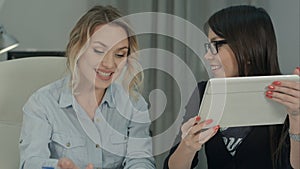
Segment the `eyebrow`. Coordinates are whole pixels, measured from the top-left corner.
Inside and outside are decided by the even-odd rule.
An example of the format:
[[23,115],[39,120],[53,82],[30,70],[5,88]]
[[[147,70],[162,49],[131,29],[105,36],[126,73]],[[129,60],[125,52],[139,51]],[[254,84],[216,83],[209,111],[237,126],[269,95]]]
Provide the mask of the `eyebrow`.
[[117,49],[119,50],[128,49],[130,47],[125,46],[123,47]]
[[[108,48],[108,46],[102,42],[100,41],[96,41],[93,43],[99,44],[104,47],[107,48]],[[125,46],[118,48],[118,50],[128,49],[130,47],[126,46]]]
[[225,39],[218,37],[214,37],[210,39],[211,43],[213,41],[221,40],[225,40]]
[[107,48],[107,45],[99,41],[95,41],[94,43],[99,44],[102,46]]
[[214,41],[218,39],[220,37],[214,37],[210,39],[210,41]]

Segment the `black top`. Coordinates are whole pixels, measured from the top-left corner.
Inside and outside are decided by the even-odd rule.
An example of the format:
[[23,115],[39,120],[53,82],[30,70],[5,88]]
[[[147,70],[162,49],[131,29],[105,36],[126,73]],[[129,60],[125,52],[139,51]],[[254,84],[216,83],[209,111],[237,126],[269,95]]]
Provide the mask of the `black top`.
[[[270,139],[269,126],[252,126],[251,130],[243,140],[237,149],[235,154],[236,155],[232,156],[225,146],[222,133],[219,130],[216,135],[209,140],[209,141],[205,143],[205,151],[207,158],[208,169],[273,169],[272,164],[270,146]],[[188,103],[185,111],[189,113],[184,116],[184,121],[186,121],[190,118],[196,116],[198,112],[202,98],[206,84],[206,82],[198,83],[198,89],[195,90]],[[290,165],[289,158],[289,146],[283,149],[282,161],[283,167],[280,167],[280,169],[293,169]],[[171,155],[176,149],[178,144],[171,149],[169,154],[164,163],[164,168],[168,169],[168,161]],[[191,168],[196,167],[199,161],[197,152],[192,162]],[[287,138],[288,146],[289,144],[289,139]]]

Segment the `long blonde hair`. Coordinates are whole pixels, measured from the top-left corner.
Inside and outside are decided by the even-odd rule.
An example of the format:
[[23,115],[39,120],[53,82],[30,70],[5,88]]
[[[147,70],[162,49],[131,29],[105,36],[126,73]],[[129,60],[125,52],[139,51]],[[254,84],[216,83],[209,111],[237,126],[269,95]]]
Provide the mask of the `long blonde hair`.
[[81,17],[74,27],[70,34],[69,41],[66,50],[67,64],[68,68],[72,75],[72,83],[71,85],[74,89],[78,83],[79,77],[77,71],[77,60],[83,53],[86,50],[89,39],[95,31],[97,26],[106,24],[111,23],[115,24],[123,28],[127,33],[129,46],[127,62],[127,67],[124,78],[123,84],[126,90],[128,89],[130,96],[134,96],[136,99],[136,92],[140,92],[142,84],[143,78],[143,73],[141,67],[138,63],[138,55],[136,54],[138,47],[137,39],[134,33],[130,27],[127,21],[125,21],[119,11],[115,8],[111,6],[95,6],[86,13]]

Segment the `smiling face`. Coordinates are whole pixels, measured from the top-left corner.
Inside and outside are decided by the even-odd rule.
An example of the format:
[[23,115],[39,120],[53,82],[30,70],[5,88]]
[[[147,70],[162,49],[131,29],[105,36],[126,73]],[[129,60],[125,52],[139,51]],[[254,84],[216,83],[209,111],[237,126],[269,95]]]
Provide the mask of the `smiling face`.
[[[209,63],[211,68],[211,70],[214,75],[214,77],[218,78],[223,77],[234,77],[239,75],[237,61],[233,52],[230,47],[226,44],[225,44],[218,46],[218,54],[214,55],[208,50],[206,54],[205,53],[205,57]],[[211,29],[209,29],[208,33],[208,37],[210,41],[210,42],[223,40],[225,39],[221,38],[214,33]]]
[[88,46],[86,50],[80,57],[78,61],[78,67],[79,71],[80,81],[78,86],[82,88],[92,88],[96,89],[104,90],[112,83],[113,79],[116,79],[120,73],[126,62],[129,46],[127,35],[126,31],[121,27],[117,25],[113,24],[105,24],[97,27],[94,32],[90,39]]

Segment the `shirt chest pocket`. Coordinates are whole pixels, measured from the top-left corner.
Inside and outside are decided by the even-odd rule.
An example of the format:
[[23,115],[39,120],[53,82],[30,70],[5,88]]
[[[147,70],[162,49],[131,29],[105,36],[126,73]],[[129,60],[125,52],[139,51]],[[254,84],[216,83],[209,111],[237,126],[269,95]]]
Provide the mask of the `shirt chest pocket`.
[[125,156],[126,154],[127,147],[128,137],[123,135],[116,135],[112,134],[114,135],[110,135],[110,139],[109,139],[111,143],[112,147],[111,146],[112,153],[113,153],[120,156]]
[[53,134],[52,138],[54,149],[53,154],[57,154],[57,158],[65,157],[70,158],[74,162],[79,165],[81,165],[87,162],[87,151],[86,142],[85,138],[78,136],[68,136],[60,134]]
[[121,166],[124,159],[126,155],[127,151],[127,147],[128,137],[127,137],[123,135],[117,135],[114,134],[110,135],[104,148],[103,154],[103,158],[105,162],[104,168],[117,168]]

